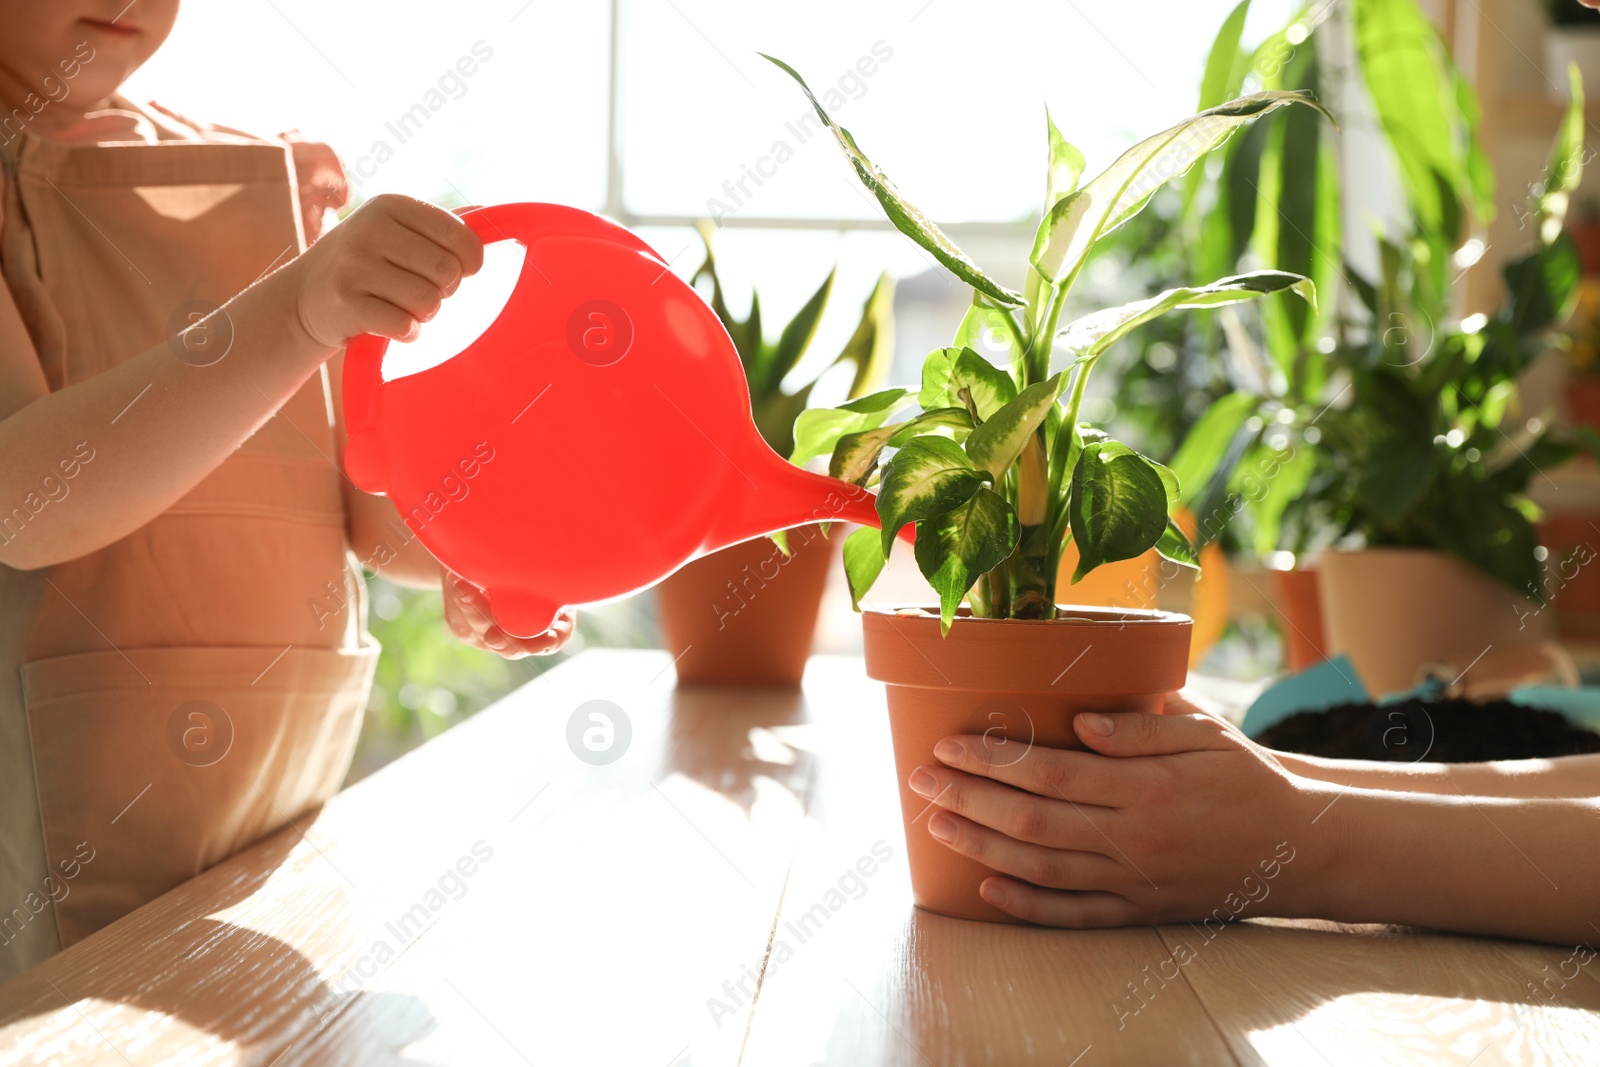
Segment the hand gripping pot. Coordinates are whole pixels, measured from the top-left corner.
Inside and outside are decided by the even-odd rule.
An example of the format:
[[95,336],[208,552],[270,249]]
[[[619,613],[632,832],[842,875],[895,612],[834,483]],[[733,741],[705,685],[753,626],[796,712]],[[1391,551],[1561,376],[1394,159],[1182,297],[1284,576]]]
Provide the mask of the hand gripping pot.
[[736,351],[715,314],[657,253],[626,229],[586,211],[551,204],[517,203],[470,210],[461,218],[485,242],[519,240],[527,251],[513,293],[497,319],[465,351],[423,372],[384,381],[385,338],[359,336],[348,345],[343,384],[347,474],[364,491],[389,495],[416,536],[444,565],[487,591],[499,626],[526,638],[547,629],[561,609],[622,597],[651,586],[693,558],[782,528],[834,519],[878,526],[872,496],[856,486],[794,467],[767,446],[753,425],[747,384]]

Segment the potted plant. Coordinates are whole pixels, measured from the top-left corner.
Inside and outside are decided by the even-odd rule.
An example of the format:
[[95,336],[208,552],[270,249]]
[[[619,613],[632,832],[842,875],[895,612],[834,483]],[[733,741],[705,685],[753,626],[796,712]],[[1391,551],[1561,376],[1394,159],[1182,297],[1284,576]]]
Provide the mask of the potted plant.
[[1545,37],[1545,73],[1552,92],[1558,94],[1567,83],[1564,77],[1570,66],[1576,65],[1585,84],[1600,84],[1600,13],[1585,6],[1577,0],[1547,0],[1546,8],[1551,24]]
[[[814,525],[738,544],[687,564],[657,587],[663,644],[674,657],[679,683],[798,686],[812,643],[824,589],[837,550],[824,525]],[[752,288],[748,313],[741,319],[729,311],[712,248],[713,227],[705,222],[700,228],[706,256],[692,277],[727,330],[741,360],[750,390],[754,422],[765,441],[782,456],[794,451],[793,426],[821,377],[836,366],[853,367],[849,396],[857,397],[883,378],[893,351],[893,279],[882,274],[867,298],[855,329],[839,355],[797,384],[789,381],[806,355],[833,289],[833,271],[774,339],[765,332],[758,293]]]
[[[1537,247],[1504,267],[1507,298],[1495,315],[1461,315],[1453,281],[1484,249],[1469,236],[1467,219],[1486,224],[1493,208],[1490,177],[1476,142],[1476,104],[1426,17],[1411,0],[1357,0],[1352,6],[1358,64],[1395,162],[1410,223],[1402,238],[1378,237],[1379,271],[1372,278],[1338,254],[1342,201],[1336,174],[1311,152],[1228,153],[1219,181],[1237,206],[1239,188],[1292,188],[1296,172],[1318,169],[1313,197],[1276,197],[1269,192],[1210,231],[1225,251],[1284,269],[1301,269],[1323,283],[1325,321],[1264,320],[1264,376],[1216,402],[1191,433],[1172,466],[1191,488],[1204,539],[1241,517],[1261,554],[1341,543],[1341,550],[1325,552],[1318,586],[1330,652],[1349,652],[1368,687],[1379,693],[1411,687],[1429,664],[1467,665],[1486,648],[1537,640],[1547,579],[1541,570],[1528,482],[1581,447],[1583,439],[1522,409],[1516,379],[1548,346],[1548,330],[1566,314],[1576,289],[1578,258],[1563,230],[1565,209],[1581,172],[1583,105],[1578,81],[1547,169],[1528,210]],[[1288,75],[1315,83],[1315,47]],[[1264,240],[1249,228],[1263,217],[1273,220]],[[1433,91],[1416,90],[1425,74]]]
[[[882,530],[858,529],[845,540],[844,560],[853,600],[863,608],[867,673],[886,684],[915,900],[924,908],[953,916],[1008,921],[976,892],[988,870],[935,842],[919,822],[927,804],[905,784],[911,769],[931,761],[934,742],[951,733],[985,733],[998,744],[1074,746],[1071,720],[1080,710],[1161,710],[1164,697],[1185,679],[1190,625],[1187,617],[1149,610],[1077,609],[1057,603],[1057,566],[1069,540],[1080,554],[1073,580],[1104,563],[1136,557],[1153,548],[1170,560],[1193,567],[1194,549],[1169,515],[1181,492],[1171,471],[1079,420],[1085,385],[1098,359],[1131,328],[1171,309],[1221,306],[1286,291],[1313,300],[1311,283],[1297,273],[1258,271],[1173,290],[1062,322],[1071,287],[1101,238],[1141,210],[1152,194],[1258,116],[1294,102],[1320,107],[1306,94],[1270,91],[1234,99],[1140,142],[1081,187],[1084,159],[1049,119],[1045,203],[1021,293],[996,282],[905,198],[820,104],[793,69],[773,58],[799,85],[888,219],[973,291],[973,303],[950,344],[927,355],[918,387],[888,388],[836,409],[804,411],[797,422],[795,459],[829,455],[830,474],[875,490]],[[898,530],[914,523],[916,562],[938,598],[934,606],[873,605],[868,597]],[[1002,339],[1003,367],[980,355],[975,342],[982,332]]]

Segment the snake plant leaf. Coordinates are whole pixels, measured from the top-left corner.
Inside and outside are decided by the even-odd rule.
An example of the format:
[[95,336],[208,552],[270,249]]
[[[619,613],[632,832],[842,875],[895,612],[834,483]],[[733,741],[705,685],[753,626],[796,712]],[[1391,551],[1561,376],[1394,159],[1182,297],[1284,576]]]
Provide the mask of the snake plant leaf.
[[1086,165],[1082,152],[1063,137],[1046,108],[1048,151],[1048,162],[1045,204],[1044,210],[1048,211],[1062,198],[1075,191]]
[[881,427],[911,393],[910,389],[890,388],[847,403],[837,408],[815,408],[802,411],[795,421],[795,446],[789,460],[798,466],[817,456],[831,454],[840,438],[848,434]]
[[1031,385],[994,413],[972,432],[966,443],[966,452],[974,465],[989,472],[998,481],[1018,458],[1029,438],[1039,430],[1067,383],[1067,372],[1061,372],[1044,381]]
[[[732,314],[726,303],[713,252],[712,239],[715,230],[711,223],[703,220],[697,226],[697,231],[703,243],[705,256],[703,261],[691,277],[690,285],[697,285],[703,277],[711,282],[710,306],[733,342],[748,380],[757,357],[761,341],[759,321],[759,304],[753,290],[750,318],[743,322]],[[749,327],[754,324],[754,333]]]
[[1181,566],[1199,570],[1198,552],[1187,536],[1169,516],[1165,530],[1155,546],[1157,551],[1163,558]]
[[1158,472],[1146,458],[1120,442],[1105,440],[1086,445],[1080,454],[1072,479],[1069,518],[1073,538],[1081,558],[1071,581],[1076,582],[1101,564],[1137,557],[1157,545],[1167,527],[1167,490]]
[[917,531],[915,555],[920,570],[940,597],[941,633],[947,633],[961,601],[983,573],[999,565],[1011,554],[1019,539],[1019,524],[1011,505],[999,494],[987,488],[979,488],[968,501],[956,508],[921,523]]
[[784,393],[780,388],[763,394],[752,394],[752,415],[760,435],[772,449],[782,455],[789,455],[794,449],[794,427],[798,417],[807,407],[815,382],[809,382],[794,393]]
[[861,396],[881,383],[893,359],[894,337],[892,312],[895,286],[893,277],[886,271],[881,273],[864,304],[860,320],[834,363],[852,363],[855,371],[848,395],[853,398]]
[[845,539],[842,551],[845,571],[853,608],[859,612],[861,602],[876,581],[885,564],[886,559],[878,532],[867,526],[854,531]]
[[1123,336],[1144,323],[1171,310],[1205,308],[1254,300],[1269,294],[1287,291],[1297,294],[1314,309],[1316,305],[1315,289],[1310,280],[1301,275],[1278,270],[1262,270],[1220,279],[1203,286],[1173,288],[1146,299],[1092,313],[1073,321],[1058,332],[1057,343],[1061,350],[1083,356],[1098,355]]
[[947,438],[934,435],[923,435],[911,439],[897,452],[885,468],[876,502],[884,554],[888,554],[895,536],[906,523],[931,518],[953,510],[966,503],[992,476],[973,467],[961,447]]
[[1070,195],[1057,202],[1041,221],[1029,260],[1046,279],[1058,286],[1072,279],[1097,241],[1138,212],[1162,185],[1186,172],[1195,162],[1228,139],[1241,126],[1280,107],[1296,103],[1313,107],[1327,115],[1326,109],[1307,93],[1280,90],[1254,93],[1207,110],[1142,141],[1123,153],[1109,168]]
[[827,276],[819,287],[783,329],[777,342],[761,362],[752,381],[752,390],[777,390],[786,376],[791,372],[803,356],[810,344],[830,295],[837,271],[836,266]]
[[902,233],[929,252],[964,283],[1002,304],[1017,305],[1022,303],[1022,296],[993,280],[963,252],[919,209],[906,200],[885,174],[860,149],[849,131],[838,125],[822,106],[798,72],[782,61],[764,53],[758,53],[794,78],[808,98],[820,120],[832,133],[863,184],[875,197],[892,224]]

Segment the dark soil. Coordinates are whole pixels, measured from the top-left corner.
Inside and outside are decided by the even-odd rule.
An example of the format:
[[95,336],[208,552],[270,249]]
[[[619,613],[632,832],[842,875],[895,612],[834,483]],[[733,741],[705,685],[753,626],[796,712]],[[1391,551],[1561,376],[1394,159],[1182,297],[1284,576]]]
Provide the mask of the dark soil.
[[1390,705],[1349,704],[1322,711],[1300,712],[1274,724],[1254,737],[1262,745],[1283,751],[1326,757],[1403,762],[1467,762],[1539,758],[1600,752],[1600,733],[1576,725],[1564,715],[1501,700],[1479,703],[1460,698],[1426,702],[1410,700]]

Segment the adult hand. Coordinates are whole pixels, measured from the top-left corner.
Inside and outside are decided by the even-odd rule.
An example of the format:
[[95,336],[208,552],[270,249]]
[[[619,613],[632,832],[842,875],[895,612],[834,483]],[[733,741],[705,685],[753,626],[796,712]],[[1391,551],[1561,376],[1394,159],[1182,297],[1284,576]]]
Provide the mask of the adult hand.
[[1079,714],[1073,722],[1076,735],[1089,752],[1032,747],[1021,760],[1000,759],[980,735],[943,738],[934,750],[942,765],[916,768],[910,786],[942,808],[930,818],[927,830],[949,847],[1002,873],[983,882],[979,891],[991,904],[1023,920],[1064,927],[1106,927],[1255,914],[1298,915],[1308,906],[1301,888],[1315,878],[1314,817],[1337,793],[1336,788],[1291,775],[1266,751],[1219,718],[1195,712],[1183,698],[1168,697],[1168,714]]

